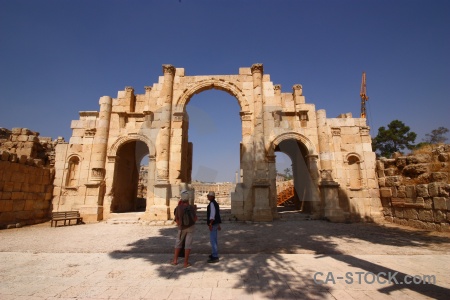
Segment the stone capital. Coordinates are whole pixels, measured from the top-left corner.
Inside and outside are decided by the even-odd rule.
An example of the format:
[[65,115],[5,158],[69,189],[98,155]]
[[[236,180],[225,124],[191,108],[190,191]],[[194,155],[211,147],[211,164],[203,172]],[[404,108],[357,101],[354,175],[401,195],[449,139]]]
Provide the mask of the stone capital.
[[332,177],[332,170],[328,169],[323,169],[321,170],[320,171],[320,175],[322,182],[332,182],[334,181]]
[[341,128],[339,127],[332,127],[331,130],[332,136],[340,136],[341,134]]
[[169,64],[165,64],[163,65],[162,66],[164,75],[165,74],[167,74],[174,75],[176,70],[174,66]]
[[281,90],[281,85],[280,84],[276,84],[273,86],[275,91],[277,91]]
[[295,84],[294,86],[293,84],[293,88],[294,92],[296,90],[302,90],[302,85],[300,84]]
[[263,71],[263,64],[259,63],[255,64],[253,64],[251,68],[252,75],[254,73],[261,73],[262,75]]

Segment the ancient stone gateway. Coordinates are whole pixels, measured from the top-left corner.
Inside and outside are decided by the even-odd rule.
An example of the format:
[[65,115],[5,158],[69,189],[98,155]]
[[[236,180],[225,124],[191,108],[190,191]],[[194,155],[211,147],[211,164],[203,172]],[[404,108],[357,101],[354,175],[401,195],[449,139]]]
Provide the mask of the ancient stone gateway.
[[[177,202],[181,189],[190,189],[193,146],[188,137],[189,120],[185,108],[193,95],[209,89],[220,89],[235,97],[240,107],[242,134],[240,162],[242,180],[231,194],[232,213],[238,220],[269,221],[278,218],[275,185],[276,175],[275,160],[277,151],[285,152],[292,161],[296,199],[312,216],[338,222],[352,220],[377,220],[380,216],[381,206],[375,168],[375,155],[372,151],[369,129],[364,118],[352,118],[350,114],[344,114],[336,118],[327,118],[324,110],[316,110],[314,104],[306,103],[301,85],[294,85],[291,93],[281,93],[281,85],[274,85],[268,74],[264,74],[262,64],[255,64],[250,68],[240,68],[238,75],[185,76],[184,68],[176,68],[170,65],[163,65],[163,74],[153,86],[145,87],[145,94],[136,94],[130,86],[119,92],[117,98],[106,96],[100,98],[100,110],[80,112],[80,119],[72,121],[73,134],[68,143],[58,145],[56,149],[56,168],[53,211],[78,209],[86,221],[96,221],[109,218],[113,212],[143,211],[145,220],[169,220]],[[148,156],[147,198],[141,199],[136,198],[138,175],[141,159]]]

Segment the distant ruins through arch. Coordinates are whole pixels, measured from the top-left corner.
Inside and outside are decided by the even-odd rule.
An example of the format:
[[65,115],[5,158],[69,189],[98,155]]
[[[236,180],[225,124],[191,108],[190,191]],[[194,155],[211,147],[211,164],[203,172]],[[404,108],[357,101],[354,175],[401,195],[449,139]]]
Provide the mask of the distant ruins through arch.
[[[327,118],[325,110],[316,110],[315,105],[306,102],[299,84],[294,85],[291,92],[282,94],[280,85],[273,84],[269,75],[264,73],[263,64],[255,64],[251,67],[240,68],[237,75],[222,75],[186,76],[184,68],[176,68],[171,65],[163,65],[158,82],[145,88],[145,94],[136,94],[132,86],[118,92],[117,98],[106,96],[99,98],[100,111],[81,111],[79,119],[71,122],[72,134],[69,143],[57,144],[56,155],[53,207],[54,211],[79,210],[85,221],[97,221],[107,219],[115,212],[144,209],[143,218],[147,220],[167,220],[172,218],[172,212],[178,201],[181,189],[191,189],[192,154],[196,147],[189,142],[188,132],[189,126],[186,107],[192,96],[205,90],[216,89],[224,91],[235,97],[239,104],[242,129],[240,164],[242,179],[231,194],[231,213],[237,220],[270,221],[278,218],[276,196],[276,152],[281,151],[290,156],[293,163],[297,194],[301,191],[303,201],[309,201],[310,213],[316,218],[324,218],[335,222],[369,220],[378,220],[381,216],[381,205],[375,167],[375,154],[372,150],[369,129],[364,118],[352,118],[351,114],[344,114],[336,118]],[[141,159],[148,155],[147,197],[145,203],[136,203],[136,177]]]

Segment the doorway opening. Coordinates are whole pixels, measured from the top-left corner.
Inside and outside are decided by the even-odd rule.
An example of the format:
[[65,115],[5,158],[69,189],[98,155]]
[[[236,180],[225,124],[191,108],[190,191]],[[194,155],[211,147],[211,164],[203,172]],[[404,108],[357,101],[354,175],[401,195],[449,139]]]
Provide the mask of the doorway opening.
[[[287,139],[279,143],[275,148],[275,152],[280,152],[281,161],[279,164],[277,159],[277,167],[285,168],[282,170],[277,170],[277,211],[298,211],[304,213],[312,213],[313,208],[312,203],[316,198],[313,195],[315,191],[315,185],[310,175],[307,157],[308,151],[305,145],[294,139]],[[288,162],[290,160],[291,166],[290,168]]]
[[147,201],[146,176],[145,174],[148,170],[148,159],[149,150],[147,145],[141,141],[137,140],[127,142],[120,146],[117,152],[117,156],[113,186],[114,196],[111,205],[111,212],[115,213],[136,212],[142,212],[146,210]]

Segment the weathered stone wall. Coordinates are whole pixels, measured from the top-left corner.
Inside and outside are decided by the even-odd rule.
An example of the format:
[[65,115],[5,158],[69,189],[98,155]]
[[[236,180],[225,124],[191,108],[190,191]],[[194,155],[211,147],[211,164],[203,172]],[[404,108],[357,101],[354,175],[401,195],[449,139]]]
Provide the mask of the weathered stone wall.
[[39,133],[23,128],[13,128],[12,131],[3,129],[2,141],[0,141],[0,228],[17,227],[33,224],[41,223],[49,220],[51,209],[51,202],[53,191],[53,186],[54,170],[52,166],[54,162],[54,143],[48,138],[39,138]]
[[377,171],[384,216],[386,220],[402,225],[439,231],[450,231],[450,186],[449,177],[450,165],[449,161],[450,151],[450,145],[445,145],[431,151],[408,156],[397,156],[391,159],[382,158],[377,161]]

